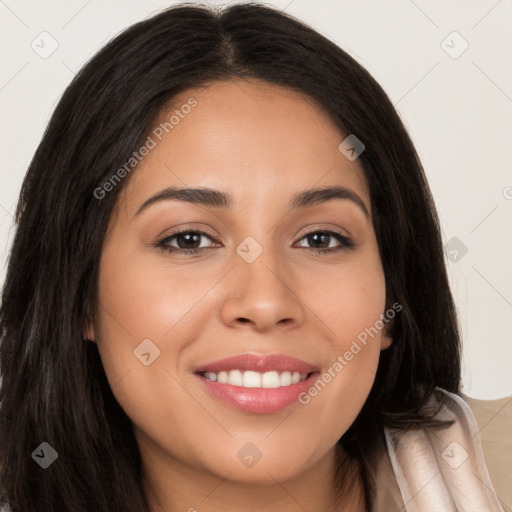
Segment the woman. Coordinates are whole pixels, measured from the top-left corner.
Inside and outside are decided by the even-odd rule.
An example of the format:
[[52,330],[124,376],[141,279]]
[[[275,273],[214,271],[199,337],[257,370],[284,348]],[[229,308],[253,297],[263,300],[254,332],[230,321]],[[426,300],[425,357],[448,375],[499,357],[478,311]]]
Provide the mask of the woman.
[[173,7],[122,32],[80,71],[61,99],[25,178],[17,211],[17,228],[2,299],[0,458],[3,503],[17,511],[332,510],[501,510],[484,466],[471,412],[460,397],[460,347],[455,312],[446,274],[436,212],[420,162],[405,129],[387,96],[369,74],[340,48],[295,19],[262,5],[240,4],[219,11],[188,5]]

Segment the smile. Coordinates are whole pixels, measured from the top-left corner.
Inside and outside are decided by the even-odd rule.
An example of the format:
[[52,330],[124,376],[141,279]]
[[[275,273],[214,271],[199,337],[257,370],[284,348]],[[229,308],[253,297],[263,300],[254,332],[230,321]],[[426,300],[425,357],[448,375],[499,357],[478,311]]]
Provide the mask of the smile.
[[281,372],[275,371],[270,371],[263,373],[252,371],[243,371],[235,369],[230,371],[210,372],[205,372],[203,376],[213,382],[248,388],[273,388],[286,387],[299,382],[306,380],[309,374],[304,373],[285,371]]
[[204,391],[221,404],[247,412],[259,414],[268,414],[280,411],[293,404],[300,405],[298,398],[300,394],[307,391],[314,383],[320,375],[320,366],[285,354],[264,355],[251,353],[243,353],[195,367],[194,374],[199,380]]

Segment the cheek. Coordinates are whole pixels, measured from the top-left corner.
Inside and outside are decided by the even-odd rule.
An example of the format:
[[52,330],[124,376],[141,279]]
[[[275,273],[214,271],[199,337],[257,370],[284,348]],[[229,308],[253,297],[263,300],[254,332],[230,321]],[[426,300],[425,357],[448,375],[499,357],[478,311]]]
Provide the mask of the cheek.
[[[99,305],[95,324],[98,348],[109,384],[116,399],[139,433],[144,433],[161,442],[167,452],[178,455],[183,459],[194,452],[194,444],[202,434],[199,425],[211,423],[211,419],[177,380],[177,367],[181,354],[193,340],[200,336],[201,327],[206,322],[212,306],[207,300],[201,301],[199,307],[193,308],[215,281],[197,272],[174,270],[172,274],[163,257],[149,261],[126,251],[121,253],[105,250],[101,261],[99,281]],[[150,364],[146,365],[138,356],[148,352]],[[220,437],[224,432],[220,429],[215,434]],[[202,282],[202,286],[194,286],[194,278],[197,283]],[[142,442],[149,439],[143,434]],[[146,347],[143,352],[138,348],[142,346]]]
[[[365,333],[379,322],[384,311],[386,295],[385,280],[380,260],[376,251],[369,251],[358,258],[354,258],[346,264],[335,267],[329,272],[316,275],[310,283],[304,282],[304,289],[309,290],[307,297],[308,303],[314,306],[314,310],[322,321],[331,341],[331,345],[338,353],[342,353],[349,349],[351,342],[359,337],[360,341],[364,339]],[[381,339],[377,334],[372,337]]]
[[[114,329],[121,328],[124,332],[124,338],[128,332],[133,341],[149,338],[161,339],[173,329],[175,325],[187,320],[187,315],[206,292],[211,285],[207,273],[183,266],[170,266],[164,254],[157,253],[155,249],[148,249],[151,253],[142,255],[140,249],[131,251],[104,251],[101,264],[99,280],[100,286],[100,300],[103,310],[98,313],[105,318],[107,324],[113,324]],[[111,314],[106,316],[105,311]]]
[[316,280],[315,291],[308,296],[309,304],[317,304],[318,317],[322,319],[323,329],[330,341],[329,352],[325,358],[326,364],[319,379],[300,400],[308,408],[318,427],[320,432],[331,432],[334,438],[339,438],[349,428],[364,404],[373,384],[380,355],[382,331],[382,316],[385,312],[385,280],[380,261],[374,253],[367,258],[363,258],[325,277]]
[[189,321],[192,315],[188,315],[202,295],[201,291],[194,287],[182,272],[174,272],[172,278],[160,262],[149,262],[133,251],[110,251],[107,247],[103,253],[100,265],[99,286],[99,303],[95,320],[95,334],[104,369],[114,394],[125,410],[136,417],[158,411],[161,405],[155,395],[155,390],[163,390],[169,387],[169,372],[174,373],[179,354],[189,338],[193,338],[194,323]]

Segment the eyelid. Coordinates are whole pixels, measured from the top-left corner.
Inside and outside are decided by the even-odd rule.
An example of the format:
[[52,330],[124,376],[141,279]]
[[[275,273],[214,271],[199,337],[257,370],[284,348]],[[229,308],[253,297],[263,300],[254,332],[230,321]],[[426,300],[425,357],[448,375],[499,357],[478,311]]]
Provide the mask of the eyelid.
[[211,233],[205,228],[203,226],[199,227],[193,224],[185,224],[184,226],[180,226],[166,230],[156,237],[157,244],[166,239],[183,233],[194,232],[200,233],[214,240],[218,241],[222,241],[222,237],[219,235]]
[[[159,238],[155,245],[158,246],[165,247],[167,240],[172,239],[182,234],[191,233],[198,234],[207,238],[211,241],[215,243],[221,243],[216,236],[211,235],[207,232],[197,228],[183,228],[165,235]],[[183,250],[179,249],[175,248],[177,250]],[[204,247],[200,249],[205,249]]]
[[307,230],[300,235],[300,239],[301,238],[311,233],[319,232],[332,232],[337,233],[342,236],[352,239],[352,237],[347,230],[344,229],[337,226],[323,227],[318,227],[318,225],[314,225],[311,229],[307,228]]

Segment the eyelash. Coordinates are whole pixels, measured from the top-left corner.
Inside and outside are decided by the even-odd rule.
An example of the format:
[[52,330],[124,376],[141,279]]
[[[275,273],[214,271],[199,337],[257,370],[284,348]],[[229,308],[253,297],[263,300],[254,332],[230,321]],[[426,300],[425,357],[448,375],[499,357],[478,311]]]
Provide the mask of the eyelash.
[[[205,237],[214,242],[218,242],[215,239],[205,232],[198,230],[184,229],[164,238],[155,244],[156,246],[169,253],[181,252],[188,256],[200,253],[210,248],[185,249],[173,247],[169,247],[168,242],[182,234],[197,234]],[[320,255],[325,255],[334,253],[343,250],[352,249],[356,245],[354,241],[338,232],[329,230],[315,230],[304,234],[300,240],[314,234],[320,233],[328,235],[336,239],[341,245],[335,248],[322,249],[302,247],[302,248],[311,250]]]

